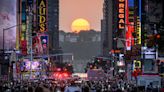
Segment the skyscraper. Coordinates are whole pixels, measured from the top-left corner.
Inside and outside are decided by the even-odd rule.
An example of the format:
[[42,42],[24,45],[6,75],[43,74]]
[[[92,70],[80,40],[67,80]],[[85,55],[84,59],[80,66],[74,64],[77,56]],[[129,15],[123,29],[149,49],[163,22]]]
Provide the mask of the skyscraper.
[[59,0],[48,0],[48,27],[49,41],[49,52],[50,54],[54,54],[59,53]]
[[115,41],[112,39],[115,37],[114,33],[116,33],[117,21],[116,16],[117,18],[116,13],[117,15],[116,9],[117,11],[116,7],[113,7],[116,5],[116,1],[114,0],[104,0],[103,11],[103,18],[101,22],[101,25],[102,29],[101,27],[102,33],[102,37],[103,35],[102,40],[102,52],[103,56],[109,56],[109,52],[113,49],[115,48]]
[[[112,38],[112,30],[110,29],[112,29],[110,25],[108,25],[113,23],[108,23],[113,21],[109,21],[107,20],[112,20],[112,16],[113,18],[112,13],[113,15],[112,11],[112,2],[113,0],[108,1],[110,0],[104,0],[103,13],[103,25],[105,26],[102,26],[106,28],[102,28],[105,30],[102,30],[102,33],[104,33],[103,48],[103,55],[106,56],[108,55],[109,50],[113,49],[112,48],[112,43],[111,45],[112,40],[111,36]],[[110,13],[110,18],[109,16]],[[109,5],[110,3],[111,5]]]

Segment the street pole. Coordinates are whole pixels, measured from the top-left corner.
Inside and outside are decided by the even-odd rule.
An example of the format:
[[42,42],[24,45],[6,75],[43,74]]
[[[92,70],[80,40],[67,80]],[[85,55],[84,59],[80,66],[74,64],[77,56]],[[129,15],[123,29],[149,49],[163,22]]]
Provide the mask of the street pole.
[[6,59],[4,58],[5,54],[4,56],[5,52],[4,49],[5,51],[5,46],[4,42],[5,38],[4,36],[5,32],[4,34],[5,29],[3,27],[3,61]]
[[32,38],[33,40],[32,33],[32,29],[31,28],[32,24],[31,26],[32,20],[32,10],[30,6],[29,8],[29,26],[28,24],[29,28],[29,35],[30,43],[29,41],[30,45],[30,77],[28,78],[32,79],[32,67],[33,57],[32,44]]
[[[2,32],[3,35],[3,39],[2,37],[3,43],[3,62],[5,62],[5,31],[18,26],[23,25],[21,24],[18,24],[11,26],[7,28],[3,28],[3,34]],[[31,42],[30,40],[31,51],[30,54],[31,52],[30,57],[31,57],[30,60],[32,61],[33,60],[32,51],[32,32],[30,28],[31,33],[30,35],[31,37],[30,38]],[[9,71],[8,69],[8,75],[10,72],[10,67],[8,67]],[[31,19],[30,22],[28,24],[31,24],[32,23]],[[32,16],[32,12],[30,16],[31,18]],[[32,25],[30,25],[30,26],[31,26]]]
[[4,47],[4,33],[5,29],[3,28],[3,63],[5,59],[5,55],[4,54],[5,54]]

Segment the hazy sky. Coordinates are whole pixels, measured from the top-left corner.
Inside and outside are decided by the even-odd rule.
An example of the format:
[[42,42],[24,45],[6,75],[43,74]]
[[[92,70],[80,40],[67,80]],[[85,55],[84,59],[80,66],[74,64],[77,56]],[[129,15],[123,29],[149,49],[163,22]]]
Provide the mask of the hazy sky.
[[89,21],[90,25],[91,25],[91,29],[96,29],[94,30],[100,31],[101,26],[100,28],[101,23],[100,22],[102,18],[103,12],[102,14],[103,1],[105,0],[59,0],[60,4],[60,12],[59,14],[60,18],[59,22],[60,26],[59,29],[68,32],[72,31],[71,30],[71,25],[74,20],[79,18],[83,18]]
[[[2,32],[3,28],[7,28],[12,26],[15,25],[16,25],[16,0],[1,0],[0,7],[0,48],[2,48],[2,40],[3,34]],[[15,44],[16,36],[16,27],[15,27],[13,28],[7,30],[6,29],[4,33],[5,35],[5,40],[4,38],[5,42],[5,47],[7,48],[11,48],[11,46],[16,46],[12,44]]]

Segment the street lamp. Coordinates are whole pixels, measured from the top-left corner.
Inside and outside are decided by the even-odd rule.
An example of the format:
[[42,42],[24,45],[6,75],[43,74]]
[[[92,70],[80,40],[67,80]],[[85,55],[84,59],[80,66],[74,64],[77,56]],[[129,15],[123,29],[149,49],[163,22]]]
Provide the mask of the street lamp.
[[19,24],[17,25],[11,26],[7,28],[3,28],[3,56],[5,52],[5,31],[18,26],[22,25],[23,24]]
[[[2,32],[3,36],[3,62],[5,62],[5,31],[10,29],[21,25],[22,24],[18,24],[18,25],[11,26],[7,28],[3,28],[3,34]],[[8,76],[10,72],[10,70],[8,72]],[[9,64],[8,70],[9,69],[11,68],[9,68],[10,66]]]

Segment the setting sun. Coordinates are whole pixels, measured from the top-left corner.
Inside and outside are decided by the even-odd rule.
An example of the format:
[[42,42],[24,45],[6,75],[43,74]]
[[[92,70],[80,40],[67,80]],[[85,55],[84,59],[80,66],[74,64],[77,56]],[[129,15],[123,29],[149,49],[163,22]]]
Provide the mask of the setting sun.
[[72,30],[72,31],[77,33],[81,31],[81,30],[86,31],[90,30],[90,25],[88,21],[84,19],[80,18],[78,19],[77,19],[73,21],[71,26]]

